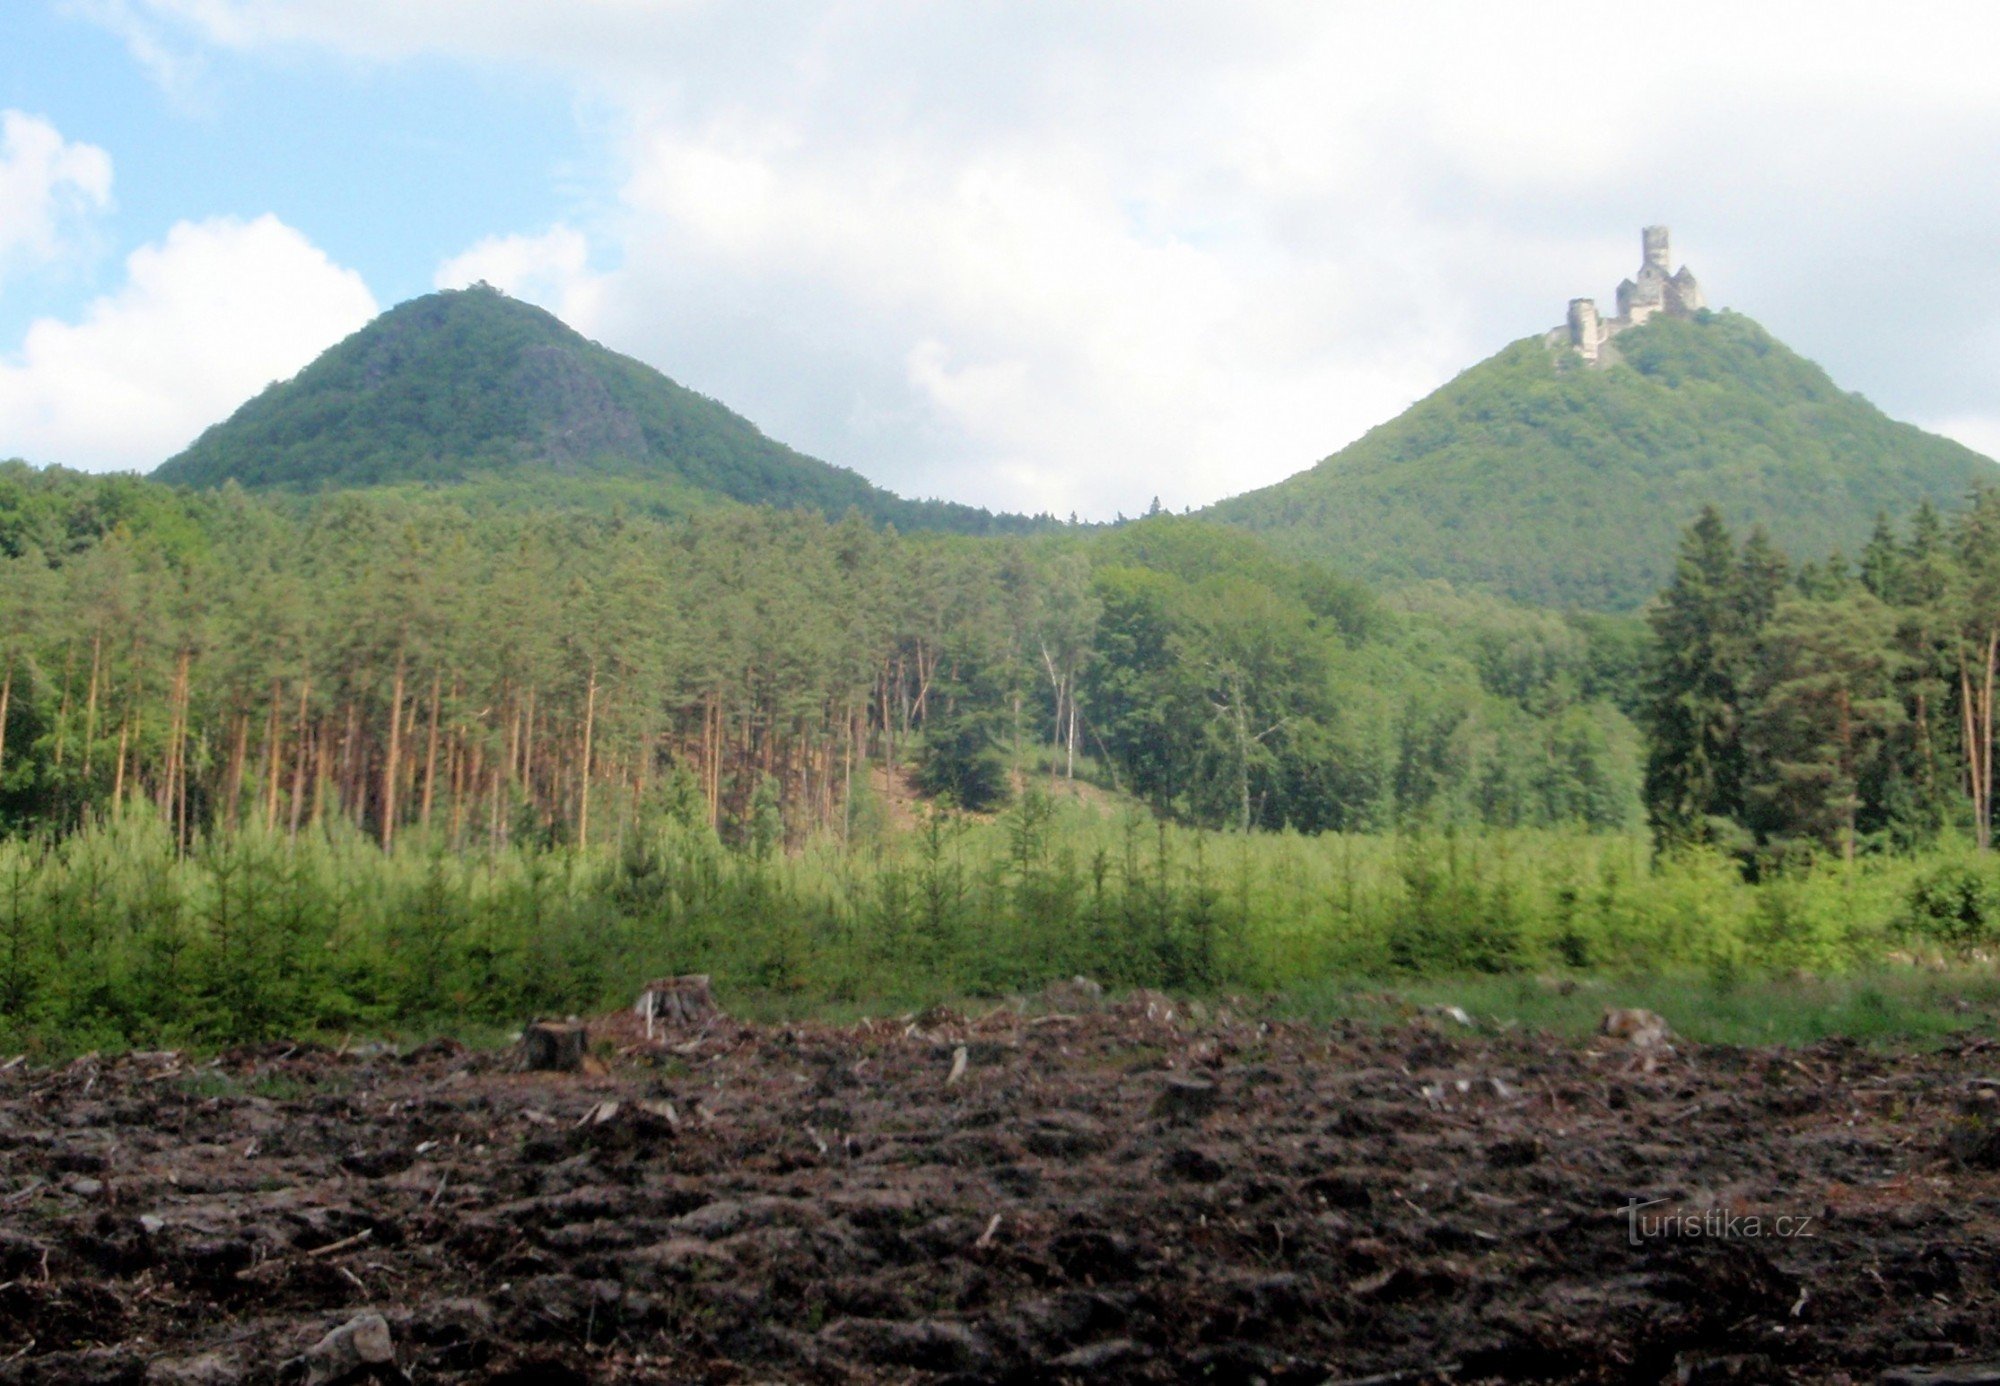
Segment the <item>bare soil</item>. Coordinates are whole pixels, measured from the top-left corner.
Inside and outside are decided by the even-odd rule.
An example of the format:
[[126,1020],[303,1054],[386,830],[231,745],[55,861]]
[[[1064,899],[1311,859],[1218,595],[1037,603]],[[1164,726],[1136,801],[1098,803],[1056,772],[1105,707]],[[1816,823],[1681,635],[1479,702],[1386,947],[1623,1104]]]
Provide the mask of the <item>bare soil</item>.
[[520,1072],[516,1058],[437,1043],[403,1055],[280,1045],[199,1065],[174,1054],[130,1055],[0,1072],[0,1383],[228,1383],[307,1379],[312,1344],[369,1309],[387,1318],[400,1372],[417,1382],[874,1381],[1919,1381],[1932,1368],[2000,1359],[2000,1142],[1992,1112],[2000,1049],[1981,1039],[1932,1055],[1885,1055],[1835,1043],[1797,1052],[1688,1046],[1649,1069],[1623,1046],[1469,1032],[1448,1019],[1391,1030],[1187,1017],[1144,996],[1092,1014],[933,1014],[845,1026],[752,1027],[722,1020],[648,1044],[629,1015],[593,1025],[596,1058],[582,1075]]

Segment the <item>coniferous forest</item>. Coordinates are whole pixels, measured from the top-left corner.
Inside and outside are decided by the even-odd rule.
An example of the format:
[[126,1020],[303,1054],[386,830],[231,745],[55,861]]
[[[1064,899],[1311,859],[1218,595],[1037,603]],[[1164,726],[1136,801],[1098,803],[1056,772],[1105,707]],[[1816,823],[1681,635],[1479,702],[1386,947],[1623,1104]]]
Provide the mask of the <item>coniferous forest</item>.
[[1641,616],[1548,612],[1432,584],[1379,593],[1210,522],[1158,514],[1122,526],[993,538],[898,533],[863,519],[731,506],[673,520],[611,512],[468,508],[449,491],[268,498],[5,465],[0,481],[0,1010],[12,1035],[64,1043],[248,1037],[287,1029],[490,1022],[618,1000],[638,974],[702,969],[740,990],[836,1001],[1006,992],[1079,971],[1124,984],[1276,988],[1331,975],[1519,973],[1568,968],[1843,969],[1894,954],[1962,954],[1985,946],[2000,909],[1986,855],[2000,597],[2000,494],[1882,522],[1861,556],[1793,563],[1760,532],[1735,536],[1712,509],[1687,528],[1675,578]]

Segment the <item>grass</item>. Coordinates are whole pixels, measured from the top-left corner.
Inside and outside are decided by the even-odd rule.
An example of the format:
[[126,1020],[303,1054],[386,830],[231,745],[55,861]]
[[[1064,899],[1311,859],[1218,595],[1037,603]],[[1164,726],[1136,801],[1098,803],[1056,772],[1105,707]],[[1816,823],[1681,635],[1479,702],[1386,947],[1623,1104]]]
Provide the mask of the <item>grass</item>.
[[1803,1046],[1836,1036],[1880,1047],[1932,1047],[1959,1035],[2000,1031],[2000,975],[1990,968],[1950,969],[1877,968],[1833,977],[1800,976],[1736,978],[1725,975],[1680,974],[1644,977],[1473,977],[1391,981],[1347,978],[1289,987],[1263,1000],[1262,1009],[1273,1016],[1312,1021],[1347,1019],[1380,1024],[1407,1019],[1427,1007],[1458,1006],[1483,1030],[1517,1027],[1570,1038],[1593,1034],[1606,1007],[1638,1007],[1658,1012],[1679,1035],[1696,1042],[1750,1046]]

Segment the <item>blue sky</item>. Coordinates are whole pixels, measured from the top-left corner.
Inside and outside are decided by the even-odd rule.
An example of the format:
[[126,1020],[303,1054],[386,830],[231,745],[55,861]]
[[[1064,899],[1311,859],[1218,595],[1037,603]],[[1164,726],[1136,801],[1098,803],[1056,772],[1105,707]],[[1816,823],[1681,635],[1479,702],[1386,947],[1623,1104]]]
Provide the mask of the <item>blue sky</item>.
[[1999,94],[1985,67],[2000,40],[2000,8],[1967,0],[1676,5],[1671,46],[1631,32],[1625,8],[1560,0],[1519,7],[1441,0],[1386,6],[1339,0],[769,0],[755,7],[700,0],[12,0],[0,8],[0,457],[145,471],[385,306],[483,277],[740,410],[773,435],[906,493],[1090,516],[1201,503],[1299,471],[1511,340],[1557,323],[1570,296],[1610,294],[1638,262],[1638,226],[1664,220],[1714,302],[1746,311],[1892,413],[2000,451]]
[[43,117],[70,139],[99,146],[115,160],[115,211],[93,227],[100,241],[86,260],[9,283],[0,299],[0,342],[15,342],[35,315],[74,315],[92,294],[115,284],[123,257],[179,221],[223,215],[251,218],[268,213],[304,231],[337,262],[357,270],[385,305],[431,290],[435,266],[496,229],[553,222],[603,180],[570,84],[517,65],[497,70],[427,55],[390,63],[363,62],[306,46],[255,56],[208,48],[192,56],[199,69],[172,91],[153,78],[116,35],[76,11],[40,0],[18,0],[0,9],[0,52],[16,55],[5,64],[0,106]]

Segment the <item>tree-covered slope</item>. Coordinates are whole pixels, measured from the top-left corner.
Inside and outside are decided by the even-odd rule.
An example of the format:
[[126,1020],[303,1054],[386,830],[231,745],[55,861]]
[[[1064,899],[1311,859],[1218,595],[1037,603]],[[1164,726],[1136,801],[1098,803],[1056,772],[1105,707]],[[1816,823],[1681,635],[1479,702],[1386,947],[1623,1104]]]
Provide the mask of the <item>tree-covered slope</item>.
[[715,498],[840,514],[851,508],[898,525],[974,532],[1023,527],[1029,522],[964,506],[902,500],[852,472],[794,452],[718,402],[683,387],[642,363],[591,342],[540,309],[483,286],[428,295],[397,306],[325,353],[292,380],[273,384],[152,474],[161,481],[207,488],[232,479],[247,488],[308,491],[391,485],[477,483],[498,495],[521,491],[543,504],[568,488],[587,504],[607,488],[628,495],[638,483],[679,512]]
[[1637,607],[1670,577],[1680,532],[1702,505],[1712,503],[1735,526],[1764,525],[1781,546],[1802,556],[1859,549],[1878,513],[1905,514],[1923,499],[1956,507],[1977,482],[2000,480],[1993,462],[1964,447],[1889,418],[1741,315],[1704,313],[1687,320],[1659,318],[1615,338],[1616,362],[1598,370],[1537,337],[1516,342],[1308,472],[1212,506],[1208,516],[1260,530],[1279,548],[1381,581],[1441,578],[1534,602],[1604,610]]

